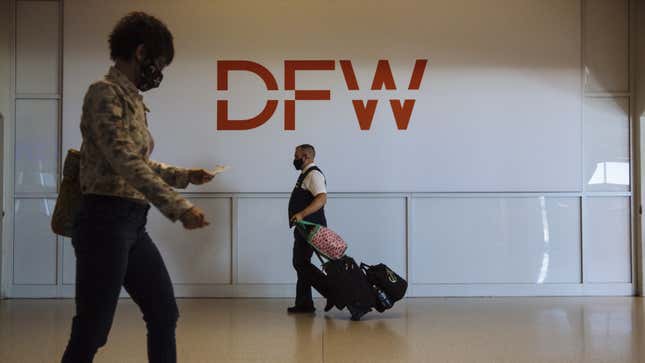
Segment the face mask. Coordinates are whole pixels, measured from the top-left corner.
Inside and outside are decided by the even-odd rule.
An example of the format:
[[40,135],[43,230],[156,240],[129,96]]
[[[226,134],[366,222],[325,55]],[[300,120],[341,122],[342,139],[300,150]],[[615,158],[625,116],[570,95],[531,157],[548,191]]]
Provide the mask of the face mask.
[[304,162],[302,159],[294,159],[293,163],[294,167],[298,170],[301,170],[303,166]]
[[163,78],[163,75],[160,69],[154,61],[148,59],[142,64],[141,69],[139,83],[138,88],[143,92],[147,91],[151,89],[159,87],[160,84]]

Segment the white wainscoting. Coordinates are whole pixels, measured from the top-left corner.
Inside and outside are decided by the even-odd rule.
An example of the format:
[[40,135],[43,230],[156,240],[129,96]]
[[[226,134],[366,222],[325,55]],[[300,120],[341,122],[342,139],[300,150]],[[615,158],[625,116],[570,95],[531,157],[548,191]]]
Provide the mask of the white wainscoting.
[[24,199],[16,201],[14,210],[17,223],[14,231],[15,235],[13,261],[13,284],[18,285],[43,286],[57,286],[57,238],[50,230],[49,225],[55,201],[44,199]]
[[58,144],[50,135],[57,133],[57,116],[59,104],[58,100],[39,99],[35,100],[17,100],[16,105],[16,128],[15,135],[16,139],[14,184],[17,193],[55,193],[57,188]]
[[422,284],[520,284],[581,283],[580,203],[578,198],[538,197],[504,197],[470,198],[439,197],[414,199],[412,210],[413,220],[410,254],[411,282]]
[[172,224],[155,209],[151,213],[148,225],[149,234],[157,244],[163,256],[174,283],[179,284],[231,284],[231,261],[232,235],[231,218],[231,198],[200,198],[191,200],[204,210],[211,225],[203,229],[192,231],[186,231],[180,223]]
[[400,196],[368,196],[331,197],[327,208],[328,220],[329,225],[343,237],[349,245],[347,254],[355,258],[358,263],[362,261],[369,264],[385,263],[402,276],[407,275],[407,198]]
[[[374,263],[384,262],[410,281],[409,296],[570,295],[632,295],[629,212],[629,197],[579,197],[574,195],[508,194],[331,194],[326,209],[330,227],[338,232],[349,244],[348,253],[359,262]],[[242,194],[238,195],[190,195],[190,199],[205,211],[212,225],[201,231],[185,231],[179,223],[173,224],[153,209],[149,217],[148,231],[159,247],[175,285],[177,297],[291,297],[295,291],[295,272],[291,265],[293,236],[287,222],[288,194]],[[14,283],[10,286],[9,297],[73,297],[75,254],[68,239],[58,239],[49,231],[49,217],[54,201],[43,199],[24,199],[16,202],[16,236],[20,243],[15,246]]]
[[595,198],[583,198],[583,219],[584,283],[632,283],[631,253],[632,249],[631,242],[630,209],[630,198],[624,197],[597,197]]

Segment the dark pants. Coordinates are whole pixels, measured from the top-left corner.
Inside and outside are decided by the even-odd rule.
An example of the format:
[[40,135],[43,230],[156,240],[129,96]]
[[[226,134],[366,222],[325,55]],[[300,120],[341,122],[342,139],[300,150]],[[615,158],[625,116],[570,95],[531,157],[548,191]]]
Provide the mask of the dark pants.
[[71,337],[62,359],[63,363],[81,363],[92,362],[97,350],[106,344],[122,285],[141,310],[147,327],[147,345],[149,362],[176,362],[175,329],[179,314],[170,278],[159,251],[145,229],[149,206],[122,198],[93,196],[84,196],[72,240],[76,256],[76,315],[73,319]]
[[324,297],[328,296],[327,292],[328,290],[326,275],[319,269],[310,262],[314,251],[312,247],[304,240],[297,231],[293,234],[295,238],[293,252],[293,266],[297,273],[296,301],[295,306],[313,306],[312,293],[311,288],[314,288]]

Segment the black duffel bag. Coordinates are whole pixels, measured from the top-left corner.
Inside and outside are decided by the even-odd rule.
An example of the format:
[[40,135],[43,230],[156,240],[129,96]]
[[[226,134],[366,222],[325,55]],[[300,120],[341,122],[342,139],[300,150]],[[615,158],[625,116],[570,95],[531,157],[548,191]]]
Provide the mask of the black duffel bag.
[[362,263],[361,268],[365,273],[369,282],[382,290],[388,297],[392,303],[402,299],[405,295],[408,285],[407,281],[397,274],[384,264],[373,265],[369,265]]

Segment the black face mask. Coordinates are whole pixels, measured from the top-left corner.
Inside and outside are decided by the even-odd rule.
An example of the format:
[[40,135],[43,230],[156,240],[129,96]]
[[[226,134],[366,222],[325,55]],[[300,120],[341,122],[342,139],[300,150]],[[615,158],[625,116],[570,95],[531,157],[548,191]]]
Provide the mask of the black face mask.
[[160,69],[155,62],[149,59],[144,61],[141,67],[139,83],[138,87],[143,93],[151,89],[159,87],[160,84],[163,78],[163,75]]
[[298,170],[301,170],[303,166],[304,162],[302,159],[294,159],[293,163],[294,167]]

